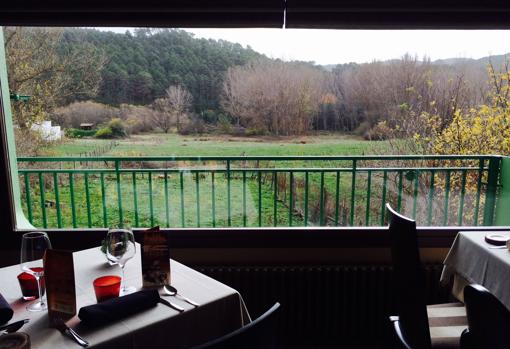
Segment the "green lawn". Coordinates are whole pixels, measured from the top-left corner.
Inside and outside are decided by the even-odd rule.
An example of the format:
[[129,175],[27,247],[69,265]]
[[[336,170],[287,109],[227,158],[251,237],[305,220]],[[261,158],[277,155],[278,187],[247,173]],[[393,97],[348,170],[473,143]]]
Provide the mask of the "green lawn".
[[85,139],[78,139],[65,141],[49,149],[50,154],[57,156],[74,155],[89,152],[107,150],[103,155],[134,156],[142,155],[151,156],[241,156],[246,155],[257,156],[272,155],[276,156],[291,155],[358,155],[380,153],[388,149],[388,143],[366,141],[359,137],[337,134],[301,137],[295,137],[273,138],[269,137],[247,138],[220,136],[184,136],[173,134],[144,134],[142,135],[134,135],[126,139],[118,140],[118,145],[108,150],[111,140]]
[[[356,137],[337,134],[301,137],[272,138],[268,137],[249,138],[210,136],[182,136],[174,134],[144,134],[117,141],[90,139],[67,140],[48,149],[48,154],[55,156],[212,156],[345,155],[379,154],[390,148],[387,142],[369,142]],[[313,225],[322,224],[348,224],[351,198],[351,173],[343,173],[339,181],[339,202],[336,202],[336,173],[325,173],[323,180],[325,190],[321,208],[320,193],[321,176],[319,172],[310,172],[308,194],[304,188],[305,174],[301,172],[294,175],[293,209],[290,209],[290,174],[283,172],[279,173],[278,200],[274,201],[274,185],[272,172],[265,174],[261,182],[259,202],[259,184],[256,169],[243,179],[240,172],[233,172],[230,183],[231,197],[230,214],[232,226],[287,226],[291,225],[304,226],[306,211],[308,224]],[[227,181],[224,174],[218,173],[215,178],[214,199],[211,173],[206,173],[199,177],[198,187],[195,174],[183,172],[182,190],[179,173],[168,174],[166,195],[165,190],[164,171],[152,174],[150,188],[148,173],[137,173],[136,199],[133,187],[133,177],[131,173],[121,175],[121,198],[123,221],[132,226],[144,226],[157,225],[175,227],[228,226]],[[76,174],[74,178],[74,204],[75,226],[80,227],[118,226],[120,216],[118,191],[115,175],[105,175],[103,191],[99,175],[88,175],[89,194],[87,199],[83,174]],[[40,187],[37,176],[32,174],[30,192],[31,215],[34,226],[43,227],[43,214],[49,227],[58,227],[57,208],[53,206],[43,208],[41,204]],[[68,174],[58,174],[61,227],[73,226],[73,211]],[[350,161],[283,161],[276,163],[260,164],[261,167],[347,167],[351,165]],[[356,200],[357,222],[365,220],[361,213],[365,206],[366,186],[361,174],[354,193]],[[44,200],[56,201],[52,175],[43,175],[45,186]],[[224,163],[196,163],[187,162],[179,164],[186,168],[201,167],[224,168]],[[232,168],[255,167],[259,164],[232,163]],[[23,198],[25,212],[29,214],[25,190]],[[371,223],[376,225],[379,218],[374,216]],[[380,186],[374,178],[373,189]],[[166,168],[164,164],[153,165],[158,168]],[[105,163],[95,163],[104,169]],[[84,168],[92,165],[83,163]]]
[[[61,169],[62,173],[35,173],[20,176],[24,212],[36,227],[99,227],[118,226],[121,214],[125,225],[144,227],[155,225],[174,227],[211,227],[335,225],[346,226],[385,225],[383,204],[388,201],[397,206],[401,204],[402,211],[417,217],[422,224],[445,224],[443,216],[447,218],[447,224],[470,222],[484,210],[477,210],[478,201],[476,193],[465,193],[462,216],[458,208],[463,191],[460,190],[461,172],[450,171],[451,188],[446,186],[445,172],[437,173],[432,187],[432,171],[422,171],[416,176],[414,170],[386,172],[387,179],[378,167],[393,166],[385,160],[357,161],[356,172],[352,172],[353,160],[230,161],[230,181],[225,171],[227,167],[226,160],[212,161],[169,161],[121,162],[120,185],[118,185],[113,162],[23,163],[19,167]],[[249,138],[210,136],[181,136],[173,134],[144,134],[117,141],[89,139],[71,140],[56,144],[47,150],[47,155],[92,157],[103,156],[247,156],[365,155],[391,153],[389,142],[369,142],[355,137],[337,134],[303,137],[271,138],[267,137]],[[85,175],[81,170],[103,171],[103,182],[98,172]],[[476,182],[477,176],[469,175],[468,179]],[[474,168],[470,174],[476,174],[478,170]],[[75,185],[71,194],[71,180]],[[77,171],[70,177],[69,170]],[[275,190],[275,174],[278,180]]]

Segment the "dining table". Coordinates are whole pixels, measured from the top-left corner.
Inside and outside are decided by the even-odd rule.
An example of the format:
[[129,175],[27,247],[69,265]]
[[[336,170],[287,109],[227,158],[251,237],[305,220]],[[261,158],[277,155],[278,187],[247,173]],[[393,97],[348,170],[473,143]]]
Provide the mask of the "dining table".
[[463,290],[466,285],[471,284],[479,284],[485,287],[505,305],[510,311],[510,252],[506,246],[497,246],[486,241],[486,236],[496,234],[506,236],[510,239],[510,231],[486,232],[488,231],[460,231],[456,237],[443,264],[444,265],[441,277],[441,283],[446,285],[452,283],[452,294],[461,301],[463,301]]
[[[66,323],[90,343],[89,348],[189,348],[226,334],[243,326],[252,321],[241,296],[236,290],[171,259],[171,284],[184,296],[199,304],[196,307],[176,297],[168,296],[162,297],[185,309],[183,313],[158,302],[157,306],[104,326],[91,328],[80,322],[77,314]],[[19,330],[29,335],[32,348],[42,349],[79,348],[78,344],[49,325],[48,311],[31,312],[26,309],[28,302],[23,301],[17,275],[22,272],[19,265],[0,268],[0,292],[14,310],[14,315],[10,322],[27,318],[31,320]],[[111,275],[121,275],[120,266],[110,265],[101,250],[97,247],[73,253],[77,309],[96,303],[93,280],[100,276]],[[142,285],[142,273],[140,253],[138,252],[125,266],[125,284],[141,289]]]

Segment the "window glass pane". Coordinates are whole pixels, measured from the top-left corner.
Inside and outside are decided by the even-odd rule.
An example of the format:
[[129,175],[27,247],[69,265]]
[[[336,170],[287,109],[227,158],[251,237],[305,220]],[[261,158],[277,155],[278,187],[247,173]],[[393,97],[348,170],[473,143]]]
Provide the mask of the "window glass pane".
[[385,202],[416,219],[419,225],[493,225],[495,221],[500,159],[490,154],[508,155],[510,151],[508,124],[510,120],[509,56],[503,44],[508,31],[352,31],[328,30],[69,28],[5,27],[4,34],[13,126],[9,132],[15,136],[20,207],[28,223],[39,228],[75,228],[120,226],[213,227],[328,226],[386,226]]

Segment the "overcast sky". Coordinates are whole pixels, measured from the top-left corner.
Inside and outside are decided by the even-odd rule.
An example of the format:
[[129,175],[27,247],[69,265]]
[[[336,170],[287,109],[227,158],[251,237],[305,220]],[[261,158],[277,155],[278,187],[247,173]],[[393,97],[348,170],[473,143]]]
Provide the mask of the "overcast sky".
[[[502,54],[510,52],[510,30],[479,30],[475,31],[457,30],[346,30],[286,29],[184,29],[199,37],[226,40],[239,43],[245,46],[250,45],[253,49],[270,57],[291,60],[313,61],[319,64],[332,64],[354,62],[362,63],[377,60],[384,60],[398,58],[407,53],[421,57],[427,56],[434,60],[444,58],[480,58],[485,56]],[[112,28],[117,32],[125,32],[127,28]]]

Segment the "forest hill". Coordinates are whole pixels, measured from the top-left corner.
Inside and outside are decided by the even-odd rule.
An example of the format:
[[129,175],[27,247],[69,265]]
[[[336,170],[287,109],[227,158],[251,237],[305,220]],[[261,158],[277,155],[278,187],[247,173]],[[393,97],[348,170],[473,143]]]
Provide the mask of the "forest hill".
[[[325,67],[308,62],[287,62],[268,58],[247,47],[221,40],[198,39],[186,31],[174,29],[139,29],[123,34],[87,29],[60,29],[49,44],[60,58],[62,64],[87,52],[85,62],[89,62],[88,76],[77,69],[69,69],[68,90],[77,92],[64,94],[50,105],[40,105],[42,109],[64,126],[74,125],[77,121],[67,119],[66,115],[81,115],[89,121],[96,115],[100,124],[114,117],[137,119],[143,129],[159,128],[167,132],[170,126],[185,129],[181,124],[191,125],[191,132],[203,128],[205,124],[217,125],[226,129],[244,129],[251,134],[273,134],[277,135],[304,134],[311,130],[357,131],[369,138],[376,139],[413,134],[415,128],[421,127],[420,115],[436,115],[442,128],[448,125],[456,110],[466,110],[487,101],[488,85],[487,62],[467,61],[436,62],[407,55],[398,60],[365,64],[347,64]],[[171,91],[181,90],[186,97],[179,110],[171,99]],[[9,41],[11,27],[6,29],[8,55],[16,53],[15,41]],[[24,30],[25,49],[30,47],[26,39],[37,37],[37,29]],[[98,74],[85,92],[78,88],[93,74]],[[35,66],[48,57],[34,55],[34,61],[24,63]],[[37,93],[31,86],[27,85],[16,92]],[[85,106],[97,109],[95,115],[77,109]],[[22,117],[22,111],[15,109],[15,117]],[[87,103],[71,103],[85,100],[95,101]],[[124,113],[110,112],[121,109]]]

